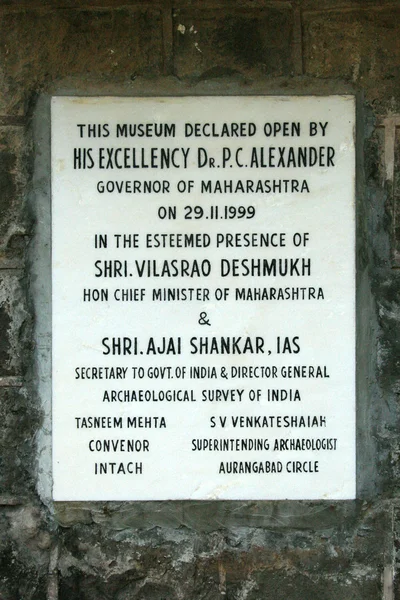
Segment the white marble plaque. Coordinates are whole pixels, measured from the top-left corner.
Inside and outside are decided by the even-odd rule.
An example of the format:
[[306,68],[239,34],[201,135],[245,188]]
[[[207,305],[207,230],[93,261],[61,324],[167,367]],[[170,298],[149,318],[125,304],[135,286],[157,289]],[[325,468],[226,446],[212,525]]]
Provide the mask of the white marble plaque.
[[53,494],[55,500],[277,499],[354,499],[355,495],[355,105],[353,96],[265,97],[52,98],[52,206]]

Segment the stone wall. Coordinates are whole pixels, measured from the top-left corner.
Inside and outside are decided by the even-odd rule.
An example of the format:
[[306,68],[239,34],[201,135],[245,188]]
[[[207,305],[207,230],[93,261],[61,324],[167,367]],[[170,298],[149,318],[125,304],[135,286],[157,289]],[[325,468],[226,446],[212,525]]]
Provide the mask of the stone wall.
[[[0,533],[0,600],[179,600],[286,600],[400,600],[400,585],[396,580],[400,533],[398,411],[400,348],[399,216],[400,174],[400,2],[361,0],[178,0],[74,1],[0,0]],[[64,93],[129,95],[162,94],[306,94],[355,93],[358,104],[358,276],[358,343],[358,500],[352,502],[237,502],[51,503],[48,431],[50,426],[49,331],[43,323],[50,292],[37,257],[49,256],[46,219],[43,198],[48,196],[49,96]]]

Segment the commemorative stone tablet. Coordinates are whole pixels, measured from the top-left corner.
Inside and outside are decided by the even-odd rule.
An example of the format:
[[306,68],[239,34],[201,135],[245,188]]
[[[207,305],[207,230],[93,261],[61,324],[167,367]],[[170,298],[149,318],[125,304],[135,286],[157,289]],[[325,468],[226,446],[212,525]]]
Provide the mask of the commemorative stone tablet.
[[52,100],[52,234],[53,462],[55,500],[284,499],[343,499],[355,497],[355,108],[352,96],[322,97],[208,97],[98,98],[57,97]]

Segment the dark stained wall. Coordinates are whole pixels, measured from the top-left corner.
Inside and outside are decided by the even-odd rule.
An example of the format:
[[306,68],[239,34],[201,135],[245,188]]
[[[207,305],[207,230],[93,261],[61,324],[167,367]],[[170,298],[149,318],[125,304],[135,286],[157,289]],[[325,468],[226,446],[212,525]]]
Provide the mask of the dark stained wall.
[[[400,533],[399,369],[400,365],[399,197],[400,189],[400,1],[344,0],[231,0],[77,1],[0,0],[0,600],[263,600],[400,600],[400,585],[396,579]],[[48,176],[37,168],[38,157],[47,151],[45,139],[36,133],[48,129],[47,99],[56,93],[136,95],[151,94],[308,94],[355,93],[358,104],[358,479],[359,499],[353,502],[282,502],[66,503],[53,505],[42,489],[41,433],[49,420],[49,409],[39,391],[41,357],[49,351],[50,341],[34,334],[38,316],[32,292],[39,285],[30,252],[41,221],[34,204],[40,187],[48,185]]]

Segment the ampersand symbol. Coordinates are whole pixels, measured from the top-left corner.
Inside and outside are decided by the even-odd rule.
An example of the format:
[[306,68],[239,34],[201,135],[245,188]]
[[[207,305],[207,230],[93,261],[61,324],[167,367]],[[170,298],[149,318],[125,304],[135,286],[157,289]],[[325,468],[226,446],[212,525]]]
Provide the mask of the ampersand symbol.
[[211,325],[208,319],[207,318],[207,313],[205,312],[201,312],[199,316],[199,321],[197,322],[201,325]]

